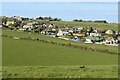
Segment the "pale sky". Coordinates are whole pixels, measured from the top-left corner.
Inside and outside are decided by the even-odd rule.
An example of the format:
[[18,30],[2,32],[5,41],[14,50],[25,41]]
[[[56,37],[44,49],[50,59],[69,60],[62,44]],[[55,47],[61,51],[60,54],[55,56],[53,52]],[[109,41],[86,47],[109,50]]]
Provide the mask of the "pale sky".
[[63,20],[71,21],[71,20],[75,19],[92,20],[106,20],[110,22],[117,22],[118,20],[118,4],[113,2],[110,3],[106,2],[6,2],[2,4],[2,14],[0,14],[0,15],[7,16],[19,16],[35,18],[39,16],[48,16],[60,18]]
[[119,0],[0,0],[3,2],[119,2]]

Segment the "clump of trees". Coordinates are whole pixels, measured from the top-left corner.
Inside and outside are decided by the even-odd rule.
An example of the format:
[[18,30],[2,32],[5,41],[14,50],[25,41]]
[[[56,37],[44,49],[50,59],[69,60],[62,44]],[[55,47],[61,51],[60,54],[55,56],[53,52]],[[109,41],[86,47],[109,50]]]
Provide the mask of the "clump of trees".
[[43,20],[56,21],[61,21],[62,19],[57,18],[53,18],[49,16],[50,17],[40,17],[42,16],[38,17],[37,16],[36,20]]
[[80,19],[75,19],[72,21],[77,22],[90,22],[103,23],[109,23],[105,20],[97,20],[93,21],[89,20],[87,21]]
[[2,24],[6,24],[7,22],[7,17],[2,17]]
[[105,20],[96,20],[93,22],[104,23],[109,23]]
[[83,20],[81,19],[75,19],[72,21],[79,22],[83,22]]
[[31,19],[22,17],[21,19],[25,21],[29,20]]

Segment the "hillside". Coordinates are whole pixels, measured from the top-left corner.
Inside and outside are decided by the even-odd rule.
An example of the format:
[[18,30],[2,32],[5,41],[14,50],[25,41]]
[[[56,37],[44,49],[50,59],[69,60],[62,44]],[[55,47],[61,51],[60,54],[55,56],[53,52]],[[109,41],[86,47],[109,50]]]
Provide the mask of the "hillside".
[[[43,65],[77,65],[82,65],[80,64],[89,65],[108,65],[117,64],[117,55],[110,54],[106,54],[101,52],[88,50],[77,48],[75,48],[67,46],[61,46],[54,44],[39,41],[27,40],[20,40],[22,39],[17,40],[12,38],[7,37],[3,37],[3,65],[9,66],[12,65],[17,66],[27,65],[25,66],[34,65],[38,65],[36,66]],[[34,35],[34,38],[37,37],[40,39],[49,39],[49,41],[55,41],[61,43],[63,41],[63,43],[68,42],[64,40],[52,38],[47,36],[44,37],[43,35],[33,34],[25,33],[25,34],[21,32],[15,32],[3,31],[3,35],[4,34],[8,33],[9,36],[19,37],[33,37]],[[111,51],[115,50],[118,47],[110,47],[104,46],[104,48],[111,48]],[[98,46],[102,48],[100,49],[103,49],[102,45],[95,45],[96,47]],[[72,42],[70,43],[76,44],[78,43],[76,42]],[[90,45],[85,44],[85,46],[89,46],[90,48]],[[79,45],[81,45],[81,43],[77,44]]]
[[91,27],[99,29],[112,29],[117,31],[118,29],[118,24],[114,23],[115,24],[111,23],[106,24],[108,23],[102,23],[88,22],[80,22],[66,21],[52,21],[50,22],[56,25],[61,27],[65,25],[67,25],[71,27]]

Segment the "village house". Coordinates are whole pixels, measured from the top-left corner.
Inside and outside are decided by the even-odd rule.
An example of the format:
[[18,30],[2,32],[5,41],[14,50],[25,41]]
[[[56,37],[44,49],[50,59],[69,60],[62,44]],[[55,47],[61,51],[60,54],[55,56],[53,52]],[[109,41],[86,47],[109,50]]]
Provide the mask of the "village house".
[[32,31],[30,30],[34,28],[32,23],[27,23],[27,24],[23,26],[23,30]]
[[108,30],[104,33],[109,34],[115,34],[115,31],[113,30]]
[[20,21],[22,21],[22,18],[19,16],[14,16],[14,18]]
[[63,32],[61,30],[60,28],[57,34],[57,37],[62,37],[63,36]]
[[47,32],[44,30],[39,33],[44,34]]
[[46,34],[51,35],[55,35],[56,31],[56,30],[53,29],[46,32],[48,33]]
[[75,34],[74,32],[73,36],[80,37],[86,36],[83,34],[78,34],[80,33]]
[[120,36],[119,36],[117,38],[120,42]]
[[84,43],[93,43],[92,40],[93,39],[86,39]]
[[80,37],[75,36],[75,37],[69,39],[69,40],[76,41],[80,41]]
[[[97,45],[97,43],[101,44],[99,43],[104,44],[119,44],[120,42],[120,37],[118,36],[120,33],[120,32],[114,31],[115,30],[110,30],[110,29],[106,31],[107,30],[98,30],[95,28],[94,30],[91,26],[90,28],[84,27],[78,27],[80,28],[72,27],[70,28],[67,26],[60,28],[62,27],[58,28],[60,27],[53,25],[55,24],[47,24],[45,23],[39,24],[35,22],[30,22],[32,23],[27,23],[27,24],[22,26],[22,28],[19,27],[19,31],[20,30],[26,31],[25,30],[29,31],[37,29],[39,30],[41,34],[52,36],[55,36],[61,38],[65,38],[66,40],[81,41],[85,43],[96,43]],[[10,24],[15,24],[14,21],[9,21],[5,24],[8,26]],[[15,17],[16,19],[21,20],[20,17]],[[41,27],[37,28],[39,27],[37,26],[43,26]],[[102,35],[103,37],[105,39],[102,39]],[[115,35],[115,36],[113,35],[114,33]],[[66,38],[69,37],[71,38]]]
[[55,26],[54,24],[51,24],[47,27],[52,28],[56,27]]
[[101,34],[99,33],[90,33],[90,36],[94,36],[92,37],[97,36],[101,36]]
[[69,29],[71,30],[68,30],[69,33],[73,33],[73,30]]
[[74,27],[70,29],[74,32],[72,33],[80,33],[80,29],[79,31],[78,29]]
[[118,40],[113,38],[114,37],[111,37],[106,39],[106,44],[118,44]]
[[14,24],[14,21],[7,21],[6,26],[9,26],[10,24]]
[[43,22],[42,27],[46,27],[45,28],[48,26],[44,23]]
[[69,34],[69,32],[65,31],[63,31],[63,34],[64,36]]
[[83,27],[78,27],[80,28],[76,28],[79,30],[83,30]]

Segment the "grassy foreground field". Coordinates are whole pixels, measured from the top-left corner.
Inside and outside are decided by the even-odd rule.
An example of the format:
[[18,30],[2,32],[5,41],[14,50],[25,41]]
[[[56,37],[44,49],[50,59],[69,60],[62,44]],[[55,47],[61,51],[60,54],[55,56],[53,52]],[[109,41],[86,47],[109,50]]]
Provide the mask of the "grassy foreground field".
[[7,66],[3,67],[3,77],[6,78],[118,78],[118,70],[117,66],[113,65],[91,65],[87,66],[83,67],[85,68],[81,68],[81,66],[20,66],[22,67],[18,66]]
[[[50,43],[44,43],[39,41],[23,40],[20,39],[18,40],[11,38],[7,37],[3,37],[2,40],[3,40],[2,47],[3,47],[2,52],[3,60],[3,77],[11,78],[16,77],[20,77],[27,78],[25,77],[38,78],[42,77],[47,78],[56,78],[73,77],[78,78],[76,77],[85,78],[98,78],[102,77],[107,78],[113,78],[117,77],[118,69],[117,70],[118,57],[117,55],[107,54],[95,51],[89,51],[82,49],[74,48],[66,46],[62,46],[54,45]],[[50,37],[33,33],[29,34],[29,33],[5,31],[3,31],[3,34],[6,35],[17,37],[32,37],[36,38],[45,39],[58,42],[63,43],[71,42],[73,44],[86,46],[90,47],[93,46],[93,45],[98,48],[104,49],[110,49],[110,50],[115,52],[117,51],[117,47],[110,46],[110,47],[102,45],[94,45],[86,44],[77,42],[73,42]],[[86,66],[82,68],[79,66],[83,65]]]

